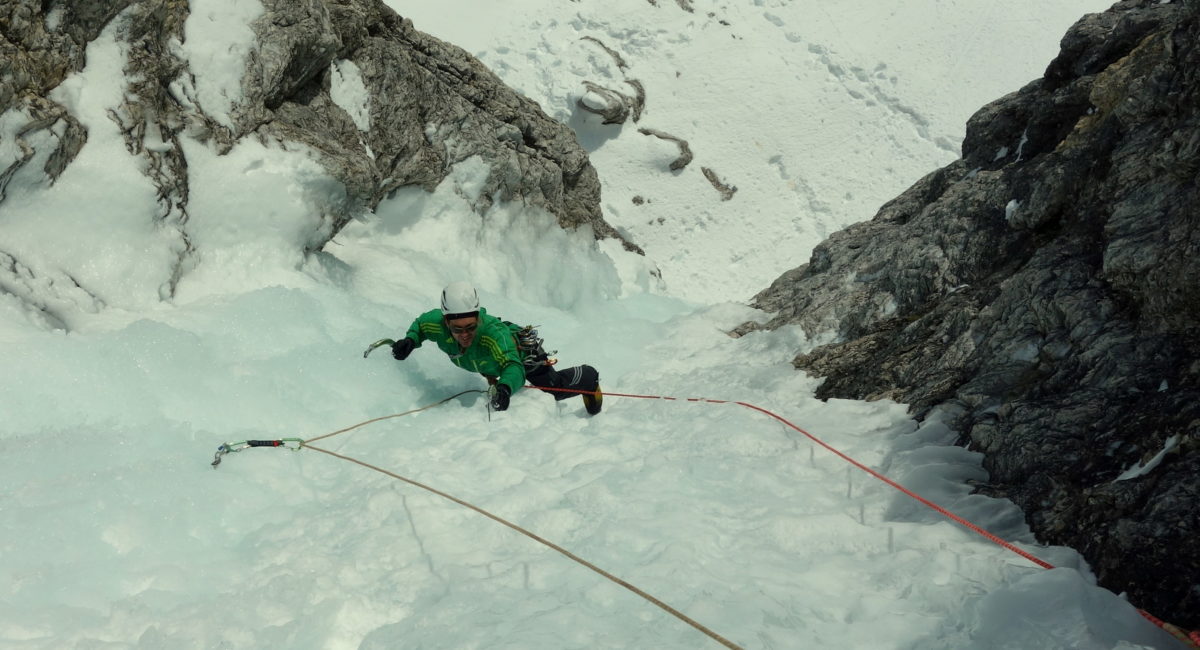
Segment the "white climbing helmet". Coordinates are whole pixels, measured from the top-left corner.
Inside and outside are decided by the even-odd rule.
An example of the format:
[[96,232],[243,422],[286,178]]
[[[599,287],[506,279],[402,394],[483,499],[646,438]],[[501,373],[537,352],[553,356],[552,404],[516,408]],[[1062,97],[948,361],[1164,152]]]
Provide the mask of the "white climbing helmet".
[[441,309],[445,319],[463,318],[477,314],[479,310],[479,301],[476,290],[468,283],[460,281],[447,285],[442,292]]

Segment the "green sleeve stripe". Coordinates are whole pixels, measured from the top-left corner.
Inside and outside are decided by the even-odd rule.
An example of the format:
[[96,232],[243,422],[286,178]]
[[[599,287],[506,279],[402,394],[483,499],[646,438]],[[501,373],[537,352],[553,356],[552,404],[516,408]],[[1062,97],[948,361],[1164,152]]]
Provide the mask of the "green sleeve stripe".
[[499,362],[503,362],[507,360],[503,350],[495,339],[489,336],[483,336],[480,340],[481,345],[488,349],[491,353],[494,359]]

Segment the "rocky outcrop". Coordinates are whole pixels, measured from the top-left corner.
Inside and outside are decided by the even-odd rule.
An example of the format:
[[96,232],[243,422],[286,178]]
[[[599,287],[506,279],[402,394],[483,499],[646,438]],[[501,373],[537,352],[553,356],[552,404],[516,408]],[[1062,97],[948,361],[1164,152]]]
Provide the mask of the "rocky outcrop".
[[776,314],[766,327],[795,323],[812,333],[836,331],[838,340],[797,357],[794,365],[824,379],[819,396],[864,399],[889,398],[909,405],[919,418],[941,404],[960,414],[956,423],[963,444],[984,453],[990,480],[978,490],[1017,502],[1041,541],[1078,548],[1093,566],[1101,584],[1160,616],[1195,629],[1200,622],[1200,369],[1200,1],[1125,0],[1104,13],[1087,16],[1070,29],[1043,78],[981,109],[968,123],[962,159],[925,177],[867,221],[835,234],[815,249],[808,264],[787,272],[755,298],[755,306]]
[[37,152],[28,142],[30,135],[48,131],[57,133],[55,151],[45,152],[45,172],[52,179],[57,177],[86,141],[85,131],[66,109],[45,96],[70,74],[82,68],[87,44],[99,35],[105,24],[124,9],[130,2],[95,3],[76,0],[59,3],[49,14],[43,11],[42,3],[17,1],[0,3],[0,114],[11,110],[24,116],[24,125],[16,131],[17,147],[22,153],[13,161],[0,160],[0,203],[4,199],[8,182],[20,167],[30,162]]
[[[256,36],[246,57],[240,91],[227,112],[208,105],[198,88],[210,70],[194,68],[183,52],[191,8],[186,0],[129,0],[109,2],[9,0],[0,4],[0,114],[7,117],[17,154],[0,160],[0,207],[11,178],[37,164],[51,183],[87,142],[87,129],[49,94],[69,75],[84,68],[86,47],[107,27],[113,26],[128,55],[126,102],[109,113],[121,127],[130,155],[142,157],[147,174],[158,189],[160,219],[178,232],[181,259],[168,288],[187,270],[189,202],[187,159],[180,141],[191,138],[228,153],[242,139],[304,144],[345,188],[345,201],[323,207],[325,224],[305,246],[310,251],[320,249],[352,218],[372,209],[392,191],[405,186],[435,187],[456,163],[478,155],[491,171],[474,205],[481,213],[495,201],[519,201],[552,212],[564,229],[589,225],[598,238],[615,237],[631,250],[639,250],[602,219],[598,176],[570,128],[551,119],[533,102],[514,92],[467,52],[425,34],[377,0],[262,0],[263,12],[249,26]],[[353,116],[332,97],[332,79],[343,69],[353,68],[367,95],[365,115]],[[36,274],[54,270],[25,268]]]

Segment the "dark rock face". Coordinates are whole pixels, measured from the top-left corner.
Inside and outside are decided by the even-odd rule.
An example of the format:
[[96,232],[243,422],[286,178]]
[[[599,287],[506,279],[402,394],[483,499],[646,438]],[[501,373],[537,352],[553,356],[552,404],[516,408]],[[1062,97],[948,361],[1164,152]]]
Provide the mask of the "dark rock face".
[[[981,491],[1010,499],[1022,507],[1034,532],[1045,542],[1075,547],[1091,562],[1102,584],[1156,615],[1190,628],[1200,625],[1200,345],[1200,1],[1126,0],[1103,14],[1088,15],[1070,30],[1043,78],[981,109],[969,122],[962,159],[927,176],[867,221],[837,233],[815,249],[809,263],[785,274],[755,298],[756,306],[776,314],[766,327],[797,323],[812,333],[836,330],[839,340],[796,358],[796,367],[826,378],[819,396],[863,399],[890,398],[910,405],[919,418],[941,403],[962,407],[961,442],[983,452],[991,481]],[[1152,469],[1125,473],[1167,450]]]
[[[109,114],[123,131],[129,155],[143,158],[147,174],[159,190],[159,217],[164,227],[178,232],[180,259],[173,278],[164,278],[163,294],[170,295],[194,251],[188,237],[189,197],[187,162],[180,139],[203,141],[224,154],[245,138],[306,145],[347,192],[344,202],[323,207],[325,223],[304,246],[309,252],[322,248],[352,218],[370,210],[397,188],[416,185],[430,190],[449,174],[454,164],[477,155],[491,170],[475,206],[481,213],[494,201],[519,201],[548,210],[565,229],[589,224],[598,238],[616,237],[630,250],[641,251],[601,218],[599,178],[571,129],[549,118],[535,103],[517,94],[467,52],[422,33],[378,0],[263,0],[264,13],[250,25],[256,36],[246,62],[240,98],[225,117],[202,104],[195,82],[209,72],[193,69],[180,54],[190,10],[187,0],[127,0],[111,2],[4,0],[0,5],[0,115],[15,115],[25,124],[15,127],[17,160],[0,160],[0,208],[11,179],[37,165],[51,184],[87,142],[87,129],[49,94],[66,78],[84,67],[86,46],[111,24],[128,52],[126,102]],[[338,64],[354,64],[367,91],[370,128],[362,128],[331,96],[331,78]],[[0,264],[0,290],[18,280]],[[34,277],[49,277],[60,270],[22,267]],[[43,296],[29,302],[42,310],[52,297]],[[14,267],[24,262],[9,255]]]

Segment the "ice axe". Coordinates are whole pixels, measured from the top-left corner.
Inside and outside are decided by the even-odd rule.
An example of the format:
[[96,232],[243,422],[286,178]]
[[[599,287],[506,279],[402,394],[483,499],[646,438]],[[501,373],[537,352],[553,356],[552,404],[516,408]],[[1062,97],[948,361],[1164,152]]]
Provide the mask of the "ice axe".
[[385,338],[377,341],[369,345],[367,349],[363,352],[363,357],[367,358],[370,353],[377,348],[386,345],[391,345],[395,343],[394,339]]

